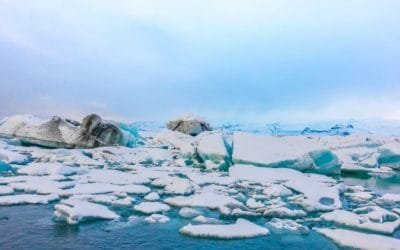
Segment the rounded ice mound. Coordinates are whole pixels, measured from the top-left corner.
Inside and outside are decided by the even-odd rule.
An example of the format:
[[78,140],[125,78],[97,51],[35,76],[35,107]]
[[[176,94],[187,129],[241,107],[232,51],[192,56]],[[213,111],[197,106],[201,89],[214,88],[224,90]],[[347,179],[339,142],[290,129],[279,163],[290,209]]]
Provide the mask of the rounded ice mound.
[[186,134],[193,136],[195,136],[199,134],[204,131],[211,131],[212,129],[208,122],[204,119],[195,115],[191,113],[182,116],[174,120],[170,121],[166,124],[167,128],[173,131],[177,131]]

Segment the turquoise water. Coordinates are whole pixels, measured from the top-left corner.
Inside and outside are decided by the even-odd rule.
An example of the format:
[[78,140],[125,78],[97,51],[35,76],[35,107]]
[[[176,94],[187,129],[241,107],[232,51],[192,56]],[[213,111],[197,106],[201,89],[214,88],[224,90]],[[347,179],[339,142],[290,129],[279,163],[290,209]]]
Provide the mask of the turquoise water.
[[0,207],[0,249],[126,249],[241,249],[339,249],[330,241],[317,233],[312,232],[306,236],[283,236],[269,235],[250,239],[232,240],[198,239],[182,235],[178,232],[180,227],[187,224],[187,220],[176,218],[165,224],[146,224],[140,221],[130,224],[103,221],[93,221],[74,226],[52,220],[53,205],[30,205],[6,207]]

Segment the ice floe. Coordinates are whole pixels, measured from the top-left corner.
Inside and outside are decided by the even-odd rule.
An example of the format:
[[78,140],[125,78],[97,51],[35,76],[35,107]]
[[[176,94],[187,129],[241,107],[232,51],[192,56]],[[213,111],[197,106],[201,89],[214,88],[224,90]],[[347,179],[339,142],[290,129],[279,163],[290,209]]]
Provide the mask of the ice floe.
[[151,214],[156,213],[169,211],[171,209],[169,205],[159,202],[143,202],[139,204],[134,206],[134,210],[147,214]]
[[265,235],[269,233],[268,229],[260,226],[249,221],[244,219],[238,219],[235,224],[217,225],[205,225],[207,224],[199,225],[194,225],[190,224],[181,228],[180,231],[182,234],[186,234],[195,237],[207,237],[223,239],[227,239],[248,238]]
[[273,218],[272,220],[267,223],[266,222],[266,227],[272,232],[276,234],[305,234],[309,232],[308,228],[292,220],[284,219]]
[[64,220],[70,224],[76,224],[82,221],[93,219],[117,219],[120,217],[116,213],[110,210],[106,207],[102,205],[86,201],[74,199],[70,199],[66,200],[62,200],[60,204],[55,205],[55,212],[54,214],[57,220]]
[[383,250],[400,250],[400,240],[390,237],[379,235],[359,232],[343,229],[317,228],[316,231],[322,234],[328,238],[332,240],[342,247],[358,249],[370,250],[374,250],[378,249]]
[[166,222],[170,221],[169,217],[165,216],[166,215],[157,214],[153,214],[149,216],[144,219],[147,223],[168,223]]
[[323,221],[334,222],[335,224],[370,231],[387,234],[392,234],[400,225],[400,221],[399,216],[395,214],[381,208],[375,207],[369,207],[358,210],[359,214],[355,212],[348,211],[344,210],[338,210],[334,211],[321,215],[321,218]]
[[50,202],[55,201],[59,199],[59,196],[54,194],[46,195],[26,194],[18,194],[16,195],[10,195],[0,196],[0,205],[5,206],[11,205],[32,204],[47,204]]

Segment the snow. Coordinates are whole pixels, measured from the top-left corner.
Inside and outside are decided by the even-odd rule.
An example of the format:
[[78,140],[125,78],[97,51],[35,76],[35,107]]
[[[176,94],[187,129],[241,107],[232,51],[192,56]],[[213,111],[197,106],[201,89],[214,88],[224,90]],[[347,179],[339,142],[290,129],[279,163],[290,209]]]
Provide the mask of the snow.
[[147,223],[168,223],[166,222],[170,221],[169,217],[165,216],[166,215],[157,214],[153,214],[149,216],[144,219]]
[[252,209],[255,209],[265,207],[265,206],[266,205],[261,202],[257,201],[253,198],[251,198],[246,201],[246,206]]
[[52,201],[58,200],[59,196],[54,194],[48,195],[25,194],[24,194],[20,194],[16,195],[12,195],[0,196],[0,205],[5,206],[13,205],[32,204],[47,204]]
[[147,214],[149,214],[161,212],[165,212],[170,210],[170,206],[166,204],[159,202],[143,202],[139,204],[134,206],[134,210]]
[[67,199],[69,200],[64,200],[59,204],[55,205],[55,211],[54,216],[59,220],[64,220],[70,224],[76,224],[82,221],[93,219],[117,219],[120,217],[116,213],[110,210],[105,206],[86,201],[79,200],[73,199]]
[[274,184],[272,185],[267,187],[263,190],[263,194],[264,194],[270,197],[280,197],[289,196],[293,194],[293,192],[289,189],[287,188],[283,185],[278,184]]
[[226,239],[249,238],[266,235],[270,232],[265,228],[244,219],[238,219],[235,224],[219,225],[205,225],[207,224],[199,225],[194,225],[190,224],[181,228],[180,231],[182,234],[186,234],[195,237],[200,237]]
[[332,240],[342,247],[358,249],[370,250],[374,250],[378,249],[383,250],[400,250],[400,240],[390,237],[380,235],[357,232],[349,230],[339,229],[317,228],[316,231],[322,234],[328,238]]
[[273,218],[270,222],[266,223],[267,228],[272,232],[276,234],[305,234],[309,232],[309,230],[307,227],[303,226],[292,220],[287,219],[283,219]]

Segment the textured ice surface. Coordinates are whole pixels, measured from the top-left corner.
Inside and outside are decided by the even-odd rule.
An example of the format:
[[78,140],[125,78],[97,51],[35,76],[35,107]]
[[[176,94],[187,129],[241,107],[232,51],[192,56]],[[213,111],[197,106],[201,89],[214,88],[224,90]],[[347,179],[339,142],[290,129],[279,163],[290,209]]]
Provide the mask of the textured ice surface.
[[225,239],[248,238],[264,235],[266,235],[269,233],[268,229],[257,225],[247,220],[243,219],[238,219],[235,224],[217,225],[194,225],[190,224],[181,228],[179,232],[195,237],[207,237]]
[[166,215],[157,214],[153,214],[149,216],[144,219],[146,222],[151,223],[165,223],[169,221],[170,221],[169,217],[165,216]]

